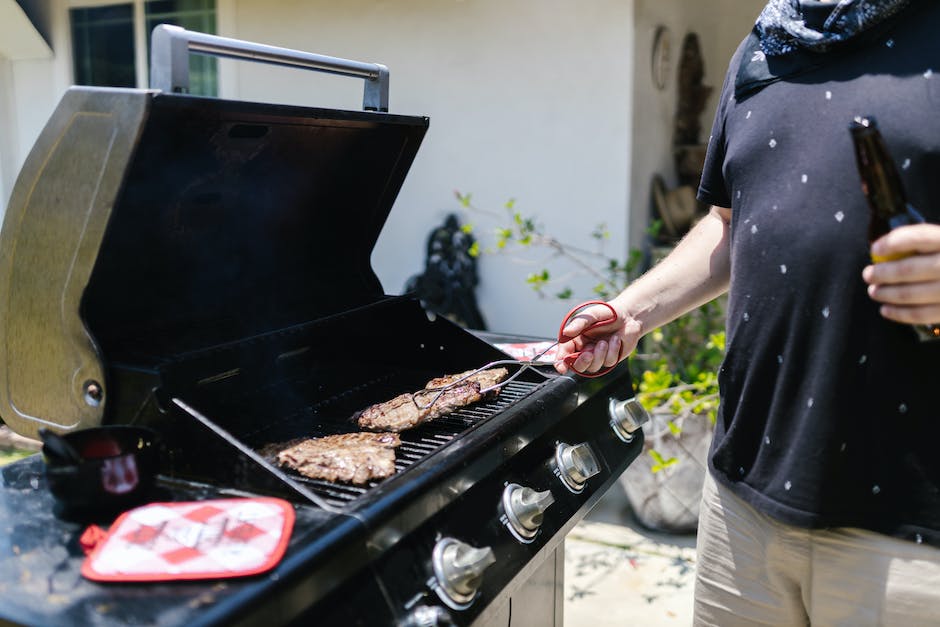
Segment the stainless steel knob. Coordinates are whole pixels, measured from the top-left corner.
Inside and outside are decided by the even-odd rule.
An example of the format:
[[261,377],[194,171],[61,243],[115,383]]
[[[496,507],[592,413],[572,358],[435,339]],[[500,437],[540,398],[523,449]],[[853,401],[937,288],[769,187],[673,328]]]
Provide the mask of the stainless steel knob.
[[403,620],[398,623],[398,627],[444,627],[453,626],[454,623],[446,609],[439,606],[428,606],[422,605],[417,607]]
[[590,446],[586,443],[571,445],[561,443],[557,446],[555,459],[559,471],[559,475],[562,480],[571,490],[578,492],[582,490],[587,480],[596,475],[600,472],[600,466]]
[[634,433],[650,420],[650,415],[634,396],[623,401],[614,398],[610,399],[608,408],[611,427],[618,438],[628,443],[633,440]]
[[446,604],[450,601],[462,605],[471,602],[482,583],[483,571],[496,561],[494,551],[489,547],[477,548],[453,538],[443,538],[435,545],[432,555],[432,564],[442,597]]
[[555,499],[550,491],[539,492],[531,488],[510,483],[503,491],[502,500],[502,505],[509,523],[517,534],[523,538],[530,539],[536,535],[543,521],[545,511],[553,504]]

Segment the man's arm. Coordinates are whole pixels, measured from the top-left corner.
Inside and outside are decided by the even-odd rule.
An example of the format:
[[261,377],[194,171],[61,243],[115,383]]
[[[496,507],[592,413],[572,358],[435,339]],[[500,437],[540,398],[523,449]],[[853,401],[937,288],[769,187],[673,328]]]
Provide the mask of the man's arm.
[[700,220],[667,257],[609,302],[619,316],[609,324],[597,327],[586,333],[581,333],[595,322],[610,317],[605,308],[589,309],[576,317],[565,327],[564,334],[569,340],[560,344],[556,358],[556,369],[564,374],[569,368],[561,361],[567,355],[581,350],[581,355],[572,365],[577,372],[591,373],[615,364],[631,353],[643,335],[716,297],[727,290],[730,277],[730,208],[712,207],[708,214]]

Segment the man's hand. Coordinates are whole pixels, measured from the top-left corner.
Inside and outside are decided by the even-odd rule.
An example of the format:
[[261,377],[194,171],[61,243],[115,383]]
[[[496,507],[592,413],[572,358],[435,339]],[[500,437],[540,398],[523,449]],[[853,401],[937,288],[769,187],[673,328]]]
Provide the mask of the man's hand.
[[883,317],[902,323],[915,324],[931,324],[940,323],[940,225],[930,224],[919,224],[896,228],[872,243],[872,254],[881,257],[904,257],[864,267],[862,277],[869,284],[868,293],[872,299],[882,304],[879,311]]
[[[640,322],[621,313],[609,323],[589,328],[596,323],[610,319],[610,311],[605,307],[596,305],[576,314],[563,330],[564,339],[557,348],[555,367],[559,373],[564,374],[573,369],[578,373],[591,374],[616,364],[632,352],[640,339]],[[570,369],[563,361],[565,357],[576,352],[581,353]],[[613,300],[610,304],[616,311],[620,312]]]
[[[562,340],[558,347],[555,365],[557,371],[564,374],[573,369],[578,373],[592,374],[615,365],[632,353],[643,334],[668,322],[726,291],[730,280],[730,229],[731,209],[712,207],[708,214],[699,221],[667,257],[635,281],[608,303],[617,313],[616,319],[610,320],[610,311],[602,305],[590,307],[574,316],[562,331]],[[575,352],[581,353],[571,366],[562,361]]]

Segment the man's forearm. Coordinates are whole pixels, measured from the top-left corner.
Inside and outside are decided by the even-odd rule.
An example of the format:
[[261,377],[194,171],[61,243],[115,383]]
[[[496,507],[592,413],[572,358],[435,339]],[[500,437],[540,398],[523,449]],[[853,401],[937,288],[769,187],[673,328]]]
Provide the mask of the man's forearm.
[[730,236],[730,210],[713,206],[708,214],[700,220],[667,257],[629,286],[613,300],[614,307],[641,322],[641,332],[644,334],[715,298],[727,290],[730,276],[729,240]]

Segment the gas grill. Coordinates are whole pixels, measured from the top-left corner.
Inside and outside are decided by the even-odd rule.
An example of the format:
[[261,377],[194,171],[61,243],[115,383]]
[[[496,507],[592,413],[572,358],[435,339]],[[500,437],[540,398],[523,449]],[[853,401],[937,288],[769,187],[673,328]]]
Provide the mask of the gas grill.
[[[297,517],[286,554],[273,571],[254,577],[203,582],[101,584],[82,579],[79,537],[87,523],[59,510],[48,491],[38,455],[0,470],[0,621],[31,625],[431,625],[562,624],[563,539],[642,449],[642,409],[635,403],[625,364],[598,380],[526,372],[494,397],[403,433],[394,476],[361,487],[313,480],[277,466],[271,451],[291,439],[357,431],[353,415],[364,407],[422,387],[429,378],[471,369],[507,356],[494,345],[524,339],[470,331],[425,312],[414,297],[386,295],[370,264],[371,251],[428,126],[428,118],[387,114],[388,71],[383,67],[162,27],[153,33],[154,90],[72,88],[66,93],[31,152],[16,183],[0,236],[0,413],[11,429],[33,438],[42,425],[64,432],[105,424],[141,424],[159,431],[165,447],[155,502],[255,495],[279,496],[292,502]],[[190,52],[245,58],[354,76],[365,80],[364,111],[341,111],[186,96],[186,57]]]

